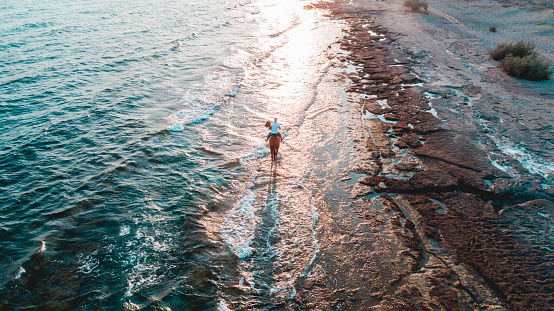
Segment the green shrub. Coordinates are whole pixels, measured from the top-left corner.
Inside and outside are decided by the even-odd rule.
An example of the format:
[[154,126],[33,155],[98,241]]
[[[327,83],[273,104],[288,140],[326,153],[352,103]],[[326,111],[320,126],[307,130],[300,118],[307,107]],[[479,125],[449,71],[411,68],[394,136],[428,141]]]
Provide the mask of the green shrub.
[[497,28],[493,26],[489,28],[489,31],[492,32],[497,32]]
[[530,55],[536,55],[535,44],[531,42],[518,41],[517,43],[509,42],[511,43],[504,43],[499,45],[493,50],[489,51],[489,55],[495,60],[502,60],[509,54],[520,57],[524,57]]
[[403,6],[408,8],[413,12],[418,12],[424,10],[426,14],[428,10],[428,3],[424,0],[405,0]]
[[544,80],[548,80],[553,72],[549,69],[550,65],[549,62],[543,57],[535,54],[527,55],[523,57],[516,56],[509,54],[502,60],[502,67],[508,74],[516,77],[530,80],[535,81]]
[[510,75],[520,78],[536,81],[549,79],[552,72],[550,69],[550,63],[543,57],[539,55],[535,50],[536,44],[529,42],[520,41],[516,43],[504,43],[499,45],[493,50],[489,51],[489,54],[493,59],[502,61],[502,68]]

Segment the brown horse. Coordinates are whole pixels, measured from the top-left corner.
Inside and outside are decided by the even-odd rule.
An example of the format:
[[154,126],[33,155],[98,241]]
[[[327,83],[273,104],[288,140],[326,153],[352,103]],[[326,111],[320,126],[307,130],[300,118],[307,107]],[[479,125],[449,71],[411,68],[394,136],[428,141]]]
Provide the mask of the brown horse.
[[275,162],[277,158],[278,150],[280,146],[281,138],[277,135],[271,135],[268,141],[269,141],[271,156],[273,162]]

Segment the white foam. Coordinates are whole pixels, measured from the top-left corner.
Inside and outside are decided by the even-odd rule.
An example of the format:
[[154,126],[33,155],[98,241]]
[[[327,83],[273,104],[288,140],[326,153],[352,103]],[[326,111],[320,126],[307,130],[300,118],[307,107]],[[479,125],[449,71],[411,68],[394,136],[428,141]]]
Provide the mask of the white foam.
[[120,236],[124,236],[130,233],[130,227],[126,225],[124,225],[120,227],[119,237]]
[[371,30],[369,30],[368,33],[372,36],[377,36],[381,37],[381,41],[383,38],[384,37],[386,36],[384,34],[380,34]]
[[424,94],[426,98],[437,99],[442,97],[442,95],[440,94],[434,93],[427,91],[425,92],[424,93]]
[[177,123],[173,125],[168,128],[169,131],[176,132],[180,132],[184,130],[184,126],[182,124],[178,123]]
[[248,153],[244,155],[239,159],[239,163],[244,166],[248,165],[249,164],[253,161],[259,160],[266,156],[269,152],[270,151],[268,147],[266,146],[257,146],[253,148],[248,152]]
[[193,85],[186,89],[183,103],[184,107],[180,110],[171,114],[166,118],[169,124],[168,130],[174,132],[179,132],[183,131],[185,126],[201,122],[207,119],[215,113],[219,107],[225,103],[231,97],[235,97],[239,91],[244,77],[244,69],[241,68],[231,71],[224,69],[215,72],[205,77],[203,82],[198,85]]
[[231,311],[231,310],[228,306],[225,300],[221,298],[218,300],[218,304],[217,309],[219,311]]
[[91,255],[87,255],[85,256],[81,254],[80,253],[79,257],[81,265],[78,269],[78,272],[82,273],[87,274],[91,273],[95,268],[99,266],[100,263],[98,259],[97,259]]
[[311,258],[306,267],[301,275],[303,277],[307,276],[320,250],[318,243],[317,237],[316,228],[318,221],[318,215],[317,213],[315,201],[313,197],[312,197],[310,206],[310,210],[312,217],[312,222],[313,220],[311,231],[311,239],[314,250]]
[[133,251],[128,254],[127,260],[123,262],[124,266],[131,266],[131,271],[126,276],[128,287],[125,296],[130,297],[137,291],[146,286],[159,283],[160,279],[164,277],[163,275],[158,275],[157,272],[160,267],[155,264],[147,264],[149,255],[145,252],[148,250],[141,249],[139,245],[138,251]]
[[255,195],[249,188],[242,196],[240,199],[226,215],[221,229],[225,242],[236,255],[240,258],[246,258],[252,254],[252,249],[251,244],[253,240],[255,229],[259,221],[257,218],[254,208]]
[[39,241],[41,242],[41,246],[38,251],[38,252],[42,253],[42,252],[46,251],[46,246],[45,241],[41,241],[43,240]]
[[212,103],[210,104],[203,102],[199,102],[201,103],[196,103],[197,107],[192,106],[188,108],[178,111],[174,113],[167,118],[173,125],[167,129],[174,132],[179,132],[184,130],[184,126],[194,124],[202,121],[208,118],[215,113],[217,109],[217,105]]
[[239,84],[240,85],[236,85],[231,92],[230,92],[225,95],[232,97],[236,97],[236,94],[237,96],[239,90],[240,90],[241,85]]
[[[144,285],[149,284],[153,284],[157,281],[155,275],[151,274],[146,277],[141,276],[143,275],[138,275],[138,277],[134,278],[131,280],[127,280],[128,287],[125,296],[129,297],[133,295],[133,293],[143,286]],[[143,270],[147,270],[146,268],[142,268]],[[155,272],[156,268],[153,272]],[[136,269],[139,271],[141,270]]]
[[130,310],[140,310],[140,307],[137,305],[131,302],[127,301],[123,303],[123,307],[124,305],[125,309]]
[[17,274],[14,279],[20,279],[23,274],[27,272],[26,271],[21,265],[19,268],[19,270]]
[[509,173],[507,174],[511,177],[513,177],[517,175],[515,174],[510,166],[507,166],[499,163],[498,160],[493,160],[492,159],[491,164],[502,171],[506,173]]
[[522,147],[515,144],[506,138],[505,137],[497,138],[491,134],[488,135],[502,152],[518,161],[524,168],[532,174],[537,174],[549,181],[554,183],[554,164],[550,161],[545,160]]

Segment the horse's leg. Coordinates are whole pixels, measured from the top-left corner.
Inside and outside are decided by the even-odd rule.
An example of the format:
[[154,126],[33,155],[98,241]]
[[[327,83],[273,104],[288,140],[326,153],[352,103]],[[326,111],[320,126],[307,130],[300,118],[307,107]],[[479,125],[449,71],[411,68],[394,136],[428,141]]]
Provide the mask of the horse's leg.
[[280,144],[279,138],[273,137],[272,135],[269,140],[271,156],[273,162],[275,162],[277,158],[279,146]]

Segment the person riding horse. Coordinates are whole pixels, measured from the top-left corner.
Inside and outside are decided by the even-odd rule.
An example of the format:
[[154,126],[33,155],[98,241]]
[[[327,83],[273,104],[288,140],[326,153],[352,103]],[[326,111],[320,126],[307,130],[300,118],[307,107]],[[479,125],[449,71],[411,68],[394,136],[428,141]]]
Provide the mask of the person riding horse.
[[271,129],[266,138],[266,142],[267,141],[269,140],[270,150],[272,161],[275,162],[277,158],[280,143],[283,139],[283,138],[281,134],[278,130],[280,127],[279,123],[277,123],[277,118],[274,118],[274,122],[272,123],[269,121],[266,122],[266,127],[270,127]]
[[[283,139],[281,133],[277,130],[280,129],[280,125],[281,124],[277,123],[277,118],[274,118],[274,122],[270,123],[268,127],[272,128],[271,129],[266,138],[266,142],[267,142],[271,135],[278,135],[280,138],[282,142]],[[268,122],[269,124],[269,120],[266,124],[266,127]]]

